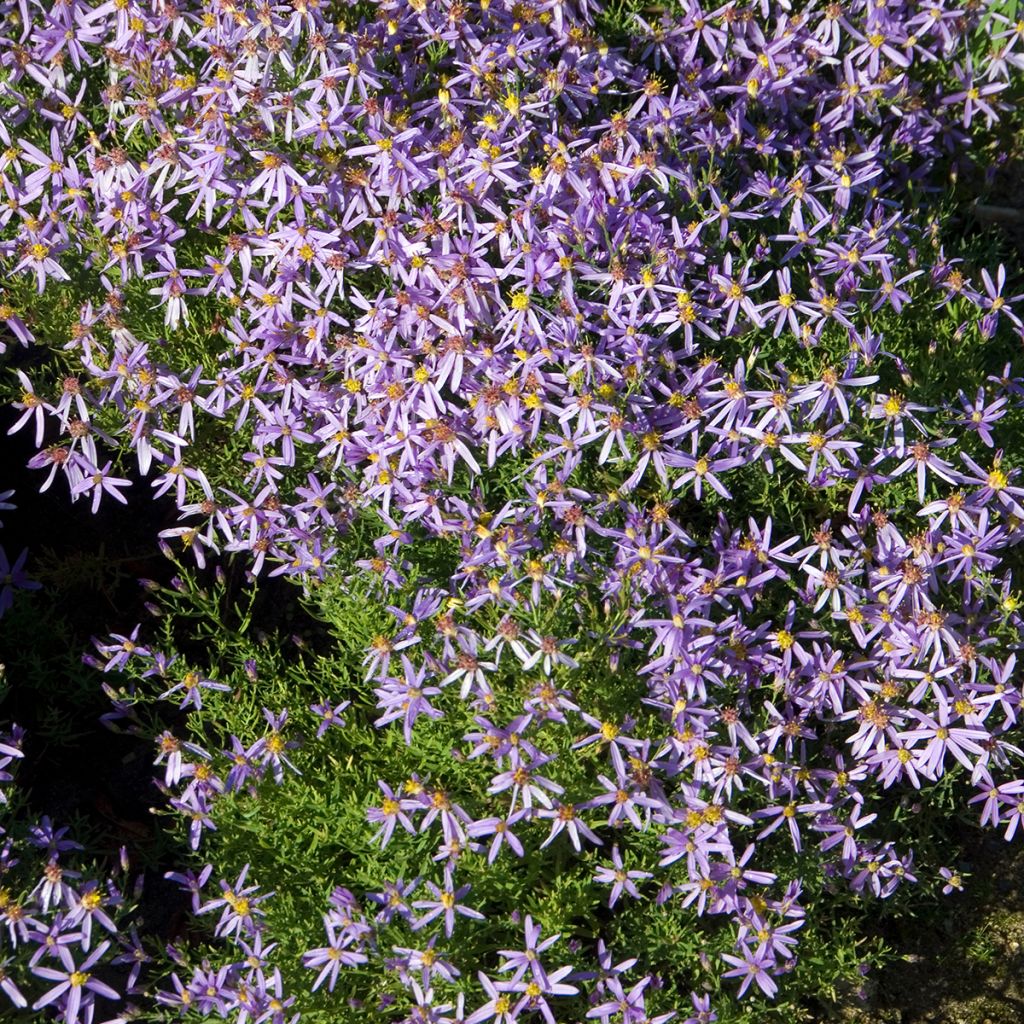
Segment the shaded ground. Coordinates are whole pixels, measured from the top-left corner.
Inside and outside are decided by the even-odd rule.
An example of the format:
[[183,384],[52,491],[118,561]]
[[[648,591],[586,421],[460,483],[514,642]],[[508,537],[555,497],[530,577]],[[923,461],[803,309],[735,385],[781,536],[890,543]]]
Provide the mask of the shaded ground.
[[868,982],[868,999],[865,1008],[848,1009],[835,1019],[848,1024],[1020,1024],[1024,1019],[1024,850],[1019,843],[1007,843],[997,834],[991,833],[980,839],[973,835],[961,866],[966,876],[965,891],[945,897],[936,909],[924,908],[916,920],[907,919],[880,930],[900,959]]

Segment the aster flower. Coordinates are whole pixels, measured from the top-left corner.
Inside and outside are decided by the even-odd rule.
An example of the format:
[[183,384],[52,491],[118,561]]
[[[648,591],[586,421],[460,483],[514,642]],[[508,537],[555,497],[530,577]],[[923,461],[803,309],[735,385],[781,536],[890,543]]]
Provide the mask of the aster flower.
[[[1016,834],[1024,802],[996,773],[1012,763],[1020,695],[1003,639],[1022,624],[1010,572],[1023,507],[1009,460],[964,464],[950,452],[998,447],[1024,392],[1011,367],[934,408],[918,406],[919,375],[950,346],[1021,331],[1002,267],[972,270],[941,252],[939,227],[905,201],[907,180],[929,189],[953,152],[971,152],[1019,62],[1020,35],[999,11],[825,6],[796,14],[762,1],[741,16],[692,4],[642,23],[633,48],[592,46],[601,11],[589,0],[516,20],[505,10],[417,3],[335,25],[316,4],[191,21],[171,4],[144,13],[112,2],[69,15],[18,6],[19,38],[0,52],[11,81],[0,120],[0,222],[18,287],[0,292],[0,318],[25,346],[41,332],[20,291],[96,285],[101,298],[69,318],[61,385],[35,360],[14,417],[42,445],[51,415],[63,436],[29,461],[97,504],[124,491],[105,462],[127,456],[180,517],[159,534],[204,565],[216,551],[238,552],[249,568],[316,584],[331,572],[364,574],[396,622],[368,645],[364,667],[384,724],[443,726],[453,682],[475,716],[451,756],[475,760],[492,792],[460,793],[414,776],[367,813],[382,847],[398,826],[446,868],[444,894],[475,852],[525,854],[521,823],[537,818],[581,848],[590,809],[616,830],[659,826],[663,863],[685,861],[686,883],[667,882],[654,899],[728,916],[739,931],[740,984],[754,992],[748,961],[761,958],[771,985],[798,953],[799,877],[762,905],[747,891],[764,876],[735,845],[736,828],[810,830],[828,867],[866,897],[884,898],[913,876],[911,860],[874,840],[866,808],[877,790],[922,788],[967,760],[985,824]],[[377,949],[375,929],[413,914],[413,883],[394,880],[368,896],[373,921],[340,889],[332,903],[328,941],[311,966],[333,987],[341,959],[394,969],[422,1023],[464,1021],[464,992],[439,1005],[425,951]],[[226,779],[170,732],[159,738],[160,781],[198,846],[224,788],[236,795],[290,766],[286,722],[268,712],[268,736],[228,740]],[[205,965],[159,998],[166,1007],[279,1022],[292,1011],[272,965]],[[760,501],[766,479],[789,510],[831,489],[847,512],[787,540],[763,520],[740,527],[730,493]],[[107,670],[142,670],[186,709],[214,703],[211,686],[176,684],[165,659],[130,638],[103,642]],[[506,987],[492,984],[482,1019],[558,1016],[557,992],[528,972]],[[651,977],[625,990],[600,946],[591,1005],[598,1019],[644,1020]],[[128,148],[107,145],[87,103],[87,78],[151,58],[164,87],[154,102],[118,71],[99,90],[105,118],[125,128]],[[918,360],[886,351],[876,323],[922,309],[950,314]],[[622,706],[595,704],[595,654],[635,682],[648,717],[640,744]],[[579,801],[567,806],[544,738],[560,732],[591,748]],[[241,482],[205,480],[224,431],[235,432]],[[169,334],[160,340],[140,321],[136,291],[151,290]],[[923,516],[881,506],[912,474]],[[368,528],[376,541],[353,565],[333,563]],[[339,723],[342,705],[313,704],[320,736]],[[569,604],[606,625],[565,632]],[[2,920],[19,943],[27,911],[11,903]],[[521,674],[518,718],[498,683]],[[745,325],[773,338],[761,350],[742,341]],[[713,1018],[708,1000],[694,997],[694,1022]],[[600,873],[618,883],[617,847]],[[219,364],[197,371],[196,344]]]
[[60,947],[60,968],[37,965],[31,969],[35,975],[54,984],[47,992],[33,1003],[33,1009],[37,1010],[60,1001],[59,1005],[68,1024],[74,1024],[79,1020],[80,1010],[88,1014],[95,996],[98,995],[111,1000],[119,1000],[119,994],[107,984],[94,977],[90,970],[101,960],[109,947],[109,942],[99,944],[77,967],[67,947]]
[[[14,760],[23,758],[24,754],[20,747],[25,734],[23,728],[12,723],[9,734],[0,733],[0,783],[7,782],[13,780],[13,775],[5,770]],[[6,793],[0,787],[0,804],[6,804],[8,800]]]
[[963,115],[962,124],[965,129],[969,128],[975,114],[979,110],[984,114],[987,125],[991,126],[998,118],[996,111],[984,98],[993,95],[1005,89],[1008,83],[1002,82],[992,82],[982,85],[976,84],[970,57],[963,67],[957,65],[954,69],[954,73],[964,87],[962,90],[944,95],[941,101],[943,105],[958,105],[963,102]]
[[917,728],[906,730],[901,734],[903,739],[910,741],[926,740],[925,746],[915,751],[917,763],[933,778],[942,774],[947,756],[951,755],[973,773],[978,763],[969,756],[973,753],[980,760],[985,758],[986,752],[979,742],[988,736],[984,729],[953,726],[952,709],[946,701],[940,700],[933,717],[913,708],[910,715],[921,724]]
[[221,915],[214,932],[219,936],[234,935],[239,938],[243,932],[248,935],[254,935],[261,926],[257,919],[265,913],[258,905],[274,893],[256,894],[259,887],[254,885],[244,886],[249,866],[245,865],[234,884],[220,881],[221,895],[201,905],[197,913],[202,914],[220,910]]
[[200,673],[190,670],[183,675],[180,681],[176,683],[169,689],[160,695],[161,699],[167,699],[171,694],[184,691],[184,697],[179,706],[179,710],[184,710],[190,707],[198,711],[202,708],[202,698],[201,693],[203,689],[231,693],[231,687],[226,684],[220,683],[210,679],[203,678]]
[[757,839],[763,838],[785,824],[788,829],[794,850],[799,853],[802,847],[801,835],[798,822],[798,814],[816,814],[831,810],[827,803],[816,801],[798,804],[794,799],[789,802],[759,809],[752,814],[756,819],[765,818],[774,819],[758,834]]
[[984,330],[987,336],[991,336],[1000,317],[1005,316],[1019,329],[1024,328],[1024,322],[1013,310],[1013,304],[1024,300],[1024,293],[1007,298],[1002,294],[1006,281],[1006,271],[1004,266],[1000,263],[994,281],[986,268],[981,269],[981,275],[986,294],[982,301],[983,307],[989,311],[983,322],[986,326]]
[[513,750],[510,768],[494,776],[488,789],[488,794],[497,794],[512,790],[512,802],[510,810],[515,810],[516,803],[521,799],[524,810],[532,810],[538,805],[545,808],[553,807],[552,794],[559,797],[564,791],[561,786],[551,780],[536,774],[534,770],[551,761],[551,757],[541,757],[535,760],[529,760],[520,756],[518,751]]
[[512,830],[512,826],[528,817],[529,809],[522,808],[517,811],[512,811],[506,818],[494,817],[484,817],[469,823],[466,829],[467,835],[472,838],[481,838],[492,837],[488,850],[488,864],[493,864],[503,846],[508,846],[518,858],[524,857],[524,847]]
[[958,475],[951,465],[938,457],[935,453],[935,449],[948,447],[956,442],[951,439],[940,440],[929,443],[917,441],[910,446],[909,457],[890,471],[890,478],[897,478],[912,468],[916,473],[918,501],[923,503],[926,487],[927,473],[929,469],[938,477],[948,483],[955,484],[958,480]]
[[726,963],[732,965],[729,970],[723,972],[722,978],[742,978],[737,995],[742,998],[752,983],[755,983],[767,998],[774,998],[778,990],[778,986],[769,973],[774,966],[774,958],[760,948],[753,952],[748,947],[740,946],[741,956],[723,953],[722,958]]
[[419,930],[439,916],[444,916],[445,936],[450,938],[454,930],[456,914],[475,920],[485,920],[484,915],[460,902],[470,890],[471,886],[465,885],[455,889],[450,878],[446,878],[445,885],[443,889],[428,881],[426,885],[431,892],[433,898],[428,900],[418,900],[413,903],[414,909],[426,911],[413,924],[413,930]]
[[986,471],[967,454],[961,451],[961,458],[973,473],[960,475],[960,482],[974,485],[979,488],[974,494],[974,500],[980,504],[985,504],[993,497],[1009,511],[1024,518],[1024,510],[1016,499],[1024,497],[1024,489],[1011,484],[1010,481],[1018,475],[1019,470],[1005,471],[1002,467],[1002,451],[997,451],[993,457],[991,468]]
[[416,830],[414,825],[405,812],[399,799],[388,785],[382,781],[378,780],[378,785],[384,795],[380,807],[371,807],[366,811],[367,820],[373,823],[380,824],[380,828],[373,838],[374,842],[380,841],[382,847],[386,846],[392,837],[396,823],[401,825],[408,834],[415,834]]
[[424,950],[401,947],[393,947],[395,953],[405,958],[405,971],[421,971],[420,982],[422,989],[429,990],[431,980],[435,974],[451,984],[460,976],[460,972],[437,952],[435,948],[437,939],[436,935],[429,940]]
[[567,833],[574,848],[578,853],[582,850],[582,838],[598,846],[603,845],[603,840],[578,817],[576,808],[570,804],[557,804],[549,808],[543,808],[537,812],[537,818],[551,820],[551,826],[548,836],[541,844],[541,848],[547,847],[563,831]]
[[202,748],[190,741],[184,741],[173,735],[169,730],[165,730],[156,738],[157,754],[154,764],[158,765],[165,764],[164,785],[169,786],[177,785],[186,774],[186,764],[184,760],[184,753],[189,753],[208,761],[210,757],[209,753]]
[[48,239],[35,241],[26,246],[21,260],[14,268],[15,273],[22,270],[31,270],[35,275],[37,283],[37,290],[40,296],[45,292],[49,279],[64,281],[70,280],[69,275],[52,256],[56,247],[50,244]]
[[401,719],[406,743],[411,745],[413,725],[420,714],[434,719],[442,717],[443,713],[429,702],[429,698],[441,693],[440,687],[423,685],[426,678],[426,668],[422,666],[417,669],[403,653],[402,657],[403,679],[389,678],[375,690],[378,697],[378,706],[384,713],[375,720],[375,725],[382,726]]
[[231,966],[226,965],[214,970],[209,961],[203,961],[202,966],[194,970],[192,979],[187,989],[189,1005],[205,1015],[217,1013],[225,1016],[230,1007],[236,1003],[237,997],[232,984],[234,971]]
[[193,912],[197,912],[201,904],[201,893],[213,870],[213,866],[207,863],[198,874],[189,870],[182,872],[167,872],[164,877],[171,881],[175,881],[183,891],[190,893]]
[[687,484],[692,484],[695,497],[700,501],[705,482],[721,496],[727,500],[731,499],[731,495],[716,475],[743,465],[745,460],[739,457],[731,457],[709,458],[705,456],[693,457],[682,455],[672,457],[671,465],[681,467],[684,471],[673,481],[672,488],[680,488]]
[[513,1016],[525,1011],[540,1012],[547,1024],[555,1024],[555,1016],[547,1000],[552,997],[578,995],[579,988],[562,980],[573,975],[573,969],[569,966],[564,966],[546,975],[543,983],[535,978],[529,980],[522,978],[512,982],[509,991],[521,993],[521,997],[513,1010]]
[[958,419],[959,425],[976,433],[989,448],[994,447],[993,436],[991,432],[996,422],[1006,415],[1008,398],[1003,395],[988,403],[985,388],[979,387],[976,397],[972,402],[962,391],[957,395],[963,411],[962,417]]
[[[34,439],[37,447],[42,445],[46,424],[46,414],[53,409],[37,395],[29,378],[20,370],[15,371],[22,388],[20,400],[14,406],[22,412],[20,416],[8,430],[8,434],[14,434],[31,422],[35,429]],[[6,492],[6,496],[10,496],[14,491]]]
[[608,824],[612,826],[620,826],[627,820],[637,829],[644,829],[644,823],[640,810],[644,798],[627,779],[627,775],[621,756],[613,755],[613,761],[616,761],[617,777],[614,781],[603,775],[598,775],[598,781],[605,792],[581,804],[581,809],[604,806],[610,806]]
[[23,1008],[27,1006],[27,1001],[17,985],[8,972],[7,968],[11,965],[13,958],[8,958],[0,963],[0,990],[2,990],[11,1004],[17,1008]]
[[997,820],[1000,825],[1005,823],[1004,840],[1011,841],[1024,820],[1024,796],[1020,795],[1016,796],[1001,792],[1000,796],[1005,804],[1005,815],[1002,809],[998,814]]
[[126,478],[117,477],[112,475],[112,464],[109,460],[102,468],[95,466],[88,466],[80,480],[72,485],[71,492],[74,496],[92,492],[92,513],[96,513],[104,494],[108,494],[122,504],[127,504],[127,500],[120,490],[131,485],[131,481]]
[[[749,296],[770,278],[770,272],[755,281],[750,281],[750,273],[753,261],[749,260],[738,273],[734,275],[731,255],[725,255],[721,273],[714,274],[713,281],[722,294],[722,301],[726,314],[725,330],[727,334],[732,332],[738,315],[742,310],[753,327],[761,327],[763,322],[760,313],[760,309]],[[723,230],[725,230],[725,221],[723,217]],[[735,210],[729,215],[736,216]]]
[[339,930],[329,915],[324,915],[324,925],[328,942],[327,946],[311,950],[303,954],[303,965],[309,969],[321,968],[312,986],[312,990],[316,991],[326,982],[329,991],[333,992],[342,967],[356,966],[368,962],[366,954],[358,950],[350,948],[353,942],[352,937],[344,934],[339,935]]
[[162,990],[157,991],[157,1004],[164,1006],[169,1006],[177,1009],[181,1012],[185,1012],[192,1007],[193,995],[191,989],[183,983],[176,973],[170,974],[170,980],[174,991]]
[[400,878],[394,881],[386,883],[382,892],[371,894],[369,898],[382,908],[376,915],[376,922],[380,924],[389,924],[397,914],[412,925],[415,916],[409,902],[410,895],[416,891],[420,883],[419,877],[407,882]]
[[460,645],[463,651],[457,656],[453,669],[442,680],[440,685],[444,686],[456,681],[460,681],[460,698],[465,701],[471,692],[482,694],[490,691],[486,673],[495,671],[497,667],[496,662],[482,661],[478,659],[478,650],[475,638],[471,637],[460,637]]
[[844,820],[835,819],[831,814],[822,815],[813,827],[825,836],[818,845],[824,852],[841,845],[841,854],[844,865],[851,866],[855,863],[860,849],[855,835],[858,830],[867,826],[877,818],[877,814],[862,815],[860,807],[855,804],[848,819]]
[[276,714],[265,708],[263,714],[270,728],[268,733],[256,742],[250,750],[246,752],[248,758],[254,758],[263,765],[270,765],[276,782],[280,785],[283,780],[285,766],[297,774],[301,774],[284,751],[297,748],[300,743],[296,740],[289,740],[284,737],[283,731],[288,719],[287,708]]
[[318,719],[316,738],[321,739],[330,728],[344,728],[346,722],[341,716],[343,711],[350,706],[351,702],[347,700],[333,706],[328,700],[310,706],[310,710]]
[[191,849],[197,850],[200,845],[203,829],[216,831],[217,827],[210,814],[211,807],[209,799],[206,795],[189,789],[181,799],[173,798],[169,802],[171,807],[181,813],[189,821],[189,841]]
[[494,982],[482,972],[478,972],[478,979],[489,999],[465,1019],[465,1024],[513,1024],[517,1019],[518,1012],[514,1007],[514,1001],[510,993],[512,984],[504,982]]
[[691,999],[693,1007],[693,1014],[684,1020],[682,1024],[713,1024],[718,1019],[716,1014],[711,1007],[709,995],[703,994],[691,993]]
[[560,935],[551,936],[538,943],[542,929],[534,923],[531,916],[527,915],[524,921],[524,950],[500,950],[498,954],[506,958],[499,968],[502,973],[513,972],[512,982],[518,982],[528,973],[546,989],[548,985],[548,976],[544,970],[539,958],[542,953],[557,943]]
[[940,876],[945,880],[945,884],[942,889],[942,894],[947,895],[955,891],[962,891],[963,887],[964,877],[962,873],[952,870],[946,867],[940,867],[939,872]]
[[611,883],[612,887],[608,903],[608,907],[614,907],[623,891],[635,899],[640,899],[641,895],[636,886],[636,881],[654,877],[650,872],[625,869],[618,846],[614,845],[612,851],[612,868],[600,866],[594,876],[594,880],[603,884]]
[[535,650],[522,660],[522,668],[527,671],[539,664],[546,675],[551,675],[554,665],[561,665],[573,669],[578,668],[578,663],[570,657],[561,648],[572,641],[560,640],[556,637],[548,635],[544,637],[535,630],[531,629],[523,637],[535,646]]
[[673,1012],[650,1017],[647,1011],[645,992],[650,986],[653,979],[649,976],[641,978],[627,992],[615,974],[605,979],[603,996],[610,997],[587,1011],[586,1019],[599,1019],[607,1023],[613,1015],[621,1013],[625,1019],[633,1021],[651,1020],[651,1024],[664,1024],[677,1015]]
[[124,901],[109,885],[105,896],[98,881],[88,881],[74,894],[72,904],[67,919],[68,926],[80,927],[81,947],[83,951],[88,951],[92,938],[92,930],[94,922],[115,936],[120,929],[105,910],[105,906],[116,906]]

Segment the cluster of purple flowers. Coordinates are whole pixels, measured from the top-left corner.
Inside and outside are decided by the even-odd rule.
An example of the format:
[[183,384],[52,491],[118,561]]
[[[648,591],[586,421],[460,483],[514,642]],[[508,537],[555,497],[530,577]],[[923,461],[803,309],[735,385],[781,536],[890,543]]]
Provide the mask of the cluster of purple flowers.
[[[755,866],[760,850],[817,847],[835,883],[882,898],[914,879],[913,853],[877,836],[876,805],[893,786],[920,789],[956,772],[974,790],[982,822],[1014,835],[1024,808],[1014,651],[1022,620],[1008,560],[1024,538],[1024,485],[995,438],[1024,405],[1024,383],[1009,366],[930,406],[914,400],[912,375],[883,336],[914,315],[950,320],[961,340],[1024,335],[1004,267],[977,270],[949,253],[906,196],[998,122],[1024,64],[1024,31],[990,6],[907,2],[704,7],[686,0],[652,22],[634,18],[632,50],[610,48],[600,35],[602,8],[588,1],[380,3],[356,25],[330,21],[325,5],[224,3],[202,13],[172,3],[68,1],[43,14],[26,3],[3,3],[0,255],[12,278],[0,291],[0,317],[20,344],[48,344],[31,304],[89,281],[66,325],[62,378],[37,385],[23,374],[17,428],[34,429],[39,452],[30,463],[97,508],[130,485],[110,453],[130,454],[156,495],[173,497],[182,520],[161,534],[195,556],[242,551],[255,571],[324,579],[354,519],[380,525],[373,552],[355,563],[394,602],[395,632],[376,638],[365,663],[384,727],[401,727],[407,742],[458,700],[476,716],[463,741],[493,769],[485,794],[453,794],[418,778],[380,783],[382,802],[367,813],[384,847],[401,831],[437,835],[440,882],[395,880],[371,920],[348,890],[337,890],[324,921],[329,944],[306,954],[318,987],[382,954],[375,925],[397,915],[447,938],[480,913],[458,875],[464,858],[511,859],[557,844],[610,851],[595,877],[615,903],[651,898],[731,920],[736,941],[722,974],[770,997],[797,959],[802,884]],[[164,733],[157,756],[197,848],[217,794],[289,768],[284,716],[266,712],[269,735],[249,748],[236,738],[223,779],[202,747]],[[577,990],[572,970],[540,968],[538,935],[528,921],[525,946],[466,1019],[476,1024],[550,1009]],[[771,519],[720,513],[705,537],[687,523],[709,504],[728,511],[734,481],[754,476],[826,498],[835,510],[807,536],[780,534]],[[285,1013],[277,981],[242,963],[177,985],[170,1003],[261,1022]],[[611,720],[575,691],[596,646],[637,671],[645,692],[632,720]],[[431,979],[459,974],[428,948],[395,952],[419,1021],[464,1020],[432,995]],[[642,1020],[649,976],[624,989],[614,969],[600,974],[590,1017]],[[263,934],[242,880],[218,903],[223,934],[253,943]],[[557,779],[562,737],[599,749],[588,791],[570,792]],[[423,585],[414,580],[413,542],[424,538],[457,551],[457,571]],[[613,636],[573,634],[560,609],[585,605],[624,612]],[[109,670],[142,656],[163,676],[171,661],[136,645],[137,633],[100,648]],[[194,709],[218,683],[188,672],[164,694]],[[655,830],[663,847],[659,863],[632,867],[630,834]],[[232,477],[211,453],[226,438],[244,451]],[[812,373],[758,355],[785,342]],[[693,1021],[713,1019],[706,998],[694,995]],[[164,319],[155,335],[144,310],[155,303]],[[345,708],[321,706],[325,730]],[[501,720],[510,692],[522,706]]]
[[[614,474],[622,498],[653,479],[683,495],[728,494],[726,476],[748,462],[800,473],[816,486],[906,472],[903,433],[913,413],[900,395],[880,394],[855,411],[845,394],[870,385],[883,338],[864,327],[864,313],[942,307],[987,338],[1002,324],[1022,330],[1002,269],[973,278],[935,246],[915,210],[901,209],[899,190],[969,142],[973,118],[995,119],[1021,54],[1021,33],[994,10],[860,3],[846,10],[811,3],[798,13],[686,4],[657,23],[635,22],[644,42],[631,57],[601,44],[589,3],[378,5],[379,18],[346,28],[315,8],[224,9],[202,16],[162,1],[154,6],[68,3],[45,20],[11,3],[2,58],[6,73],[1,256],[45,292],[81,270],[91,295],[65,324],[70,371],[39,395],[25,376],[18,426],[33,426],[42,448],[31,464],[66,479],[73,497],[121,500],[128,483],[105,453],[111,444],[130,449],[157,494],[174,496],[184,523],[163,532],[203,561],[209,551],[246,550],[257,572],[269,557],[281,573],[323,574],[338,527],[368,503],[402,527],[444,532],[455,513],[447,484],[517,456],[530,458],[535,487],[568,475],[589,450]],[[813,347],[827,334],[849,334],[850,362],[822,360],[820,381],[795,387],[783,371],[765,377],[723,355],[750,329]],[[197,453],[198,439],[221,426],[247,438],[246,470],[220,481]],[[193,309],[201,310],[218,357],[209,365],[173,365]],[[10,285],[0,297],[0,317],[24,344],[33,340],[33,294]],[[1002,407],[961,396],[967,426],[984,437]],[[142,290],[164,310],[166,339],[146,338]],[[891,426],[882,445],[856,441],[866,414]],[[87,83],[106,66],[99,109],[87,106]],[[428,41],[445,51],[425,76],[418,54]],[[983,32],[991,55],[974,65],[966,44]],[[385,580],[401,578],[383,550],[374,563]],[[590,499],[579,493],[563,510],[572,517]],[[589,530],[581,520],[572,541],[582,552]],[[941,458],[914,461],[941,476]]]
[[[44,815],[23,836],[10,834],[0,827],[0,994],[3,1002],[17,1009],[54,1008],[63,1024],[89,1024],[124,1020],[107,1015],[123,997],[137,995],[139,974],[148,959],[135,929],[126,929],[120,921],[122,908],[137,895],[127,878],[128,861],[122,848],[120,870],[106,877],[91,877],[74,867],[76,853],[84,848],[68,836],[68,827],[57,827]],[[13,779],[7,767],[23,757],[24,730],[12,725],[9,733],[0,734],[0,784]],[[116,990],[104,978],[120,980]],[[0,799],[6,805],[8,796],[0,789]]]
[[[216,830],[212,807],[220,795],[244,792],[255,797],[260,782],[269,775],[280,786],[287,770],[298,772],[288,753],[300,745],[298,740],[288,735],[288,709],[276,713],[265,707],[262,712],[267,732],[248,745],[235,735],[227,737],[228,749],[221,750],[219,758],[199,744],[165,729],[155,739],[156,755],[153,763],[164,770],[156,781],[158,789],[167,798],[168,806],[187,821],[190,847],[198,851],[205,830]],[[94,641],[99,658],[86,658],[105,673],[137,669],[140,679],[154,679],[171,684],[159,698],[171,702],[183,695],[177,710],[200,711],[203,706],[203,691],[231,692],[231,688],[196,671],[173,665],[178,659],[138,642],[140,626],[135,626],[130,635],[112,634],[108,642]],[[121,693],[104,683],[114,709],[103,718],[109,727],[146,737],[146,727],[137,714],[135,692]],[[333,707],[328,704],[311,708],[320,718],[319,736],[329,727],[344,725],[340,715],[347,703]],[[258,678],[255,663],[247,663],[247,678],[253,683]]]
[[[268,940],[260,904],[274,893],[260,893],[257,885],[247,885],[248,865],[243,869],[234,883],[220,880],[220,894],[204,902],[203,891],[213,870],[210,864],[198,872],[172,872],[167,876],[191,895],[193,913],[200,915],[220,913],[213,935],[228,941],[234,959],[215,967],[205,960],[193,969],[185,982],[177,972],[170,973],[169,987],[156,994],[159,1005],[181,1012],[230,1019],[241,1024],[292,1024],[300,1018],[292,1008],[296,998],[286,994],[280,969],[274,965],[272,956],[277,944]],[[185,965],[180,952],[170,950],[177,963]]]
[[[596,970],[575,970],[567,964],[553,969],[545,965],[546,954],[561,938],[557,934],[541,939],[542,928],[525,915],[521,948],[499,950],[500,961],[493,977],[481,970],[476,973],[484,1001],[474,1009],[466,1006],[466,994],[460,990],[452,1002],[434,990],[458,983],[461,971],[436,948],[436,934],[421,948],[393,947],[384,964],[410,994],[410,1010],[404,1019],[430,1024],[513,1024],[524,1015],[537,1014],[548,1024],[555,1024],[559,998],[578,995],[583,984],[590,991],[587,1018],[607,1024],[614,1019],[662,1024],[680,1015],[672,1012],[651,1016],[646,1006],[645,992],[656,980],[646,975],[625,989],[622,978],[638,964],[635,957],[616,963],[602,940],[597,940]],[[338,887],[331,895],[329,912],[323,916],[328,945],[309,951],[303,959],[308,969],[319,970],[313,988],[325,985],[333,992],[341,969],[366,964],[369,957],[360,949],[376,949],[376,926],[386,924],[396,915],[413,918],[411,907],[424,905],[419,901],[410,905],[407,898],[414,885],[398,884],[371,898],[381,909],[369,917],[349,889]],[[680,1020],[681,1024],[712,1024],[717,1018],[707,995],[692,995],[692,1009]]]
[[[440,717],[442,691],[457,684],[476,713],[476,728],[463,736],[470,756],[492,759],[491,807],[474,817],[455,795],[412,777],[398,794],[382,781],[382,801],[366,815],[385,846],[397,830],[439,833],[436,860],[444,864],[445,934],[450,937],[468,887],[457,888],[455,873],[464,856],[523,857],[564,836],[576,850],[654,828],[664,845],[658,873],[627,869],[617,845],[595,879],[613,886],[610,900],[643,897],[636,883],[657,877],[649,897],[733,918],[737,947],[725,972],[774,995],[774,976],[793,968],[803,915],[800,878],[788,879],[777,899],[761,893],[779,879],[753,865],[760,843],[779,830],[797,852],[816,844],[832,879],[845,879],[853,891],[884,898],[915,877],[912,854],[874,836],[875,805],[893,785],[918,790],[955,771],[977,792],[982,824],[1003,827],[1011,839],[1024,812],[1016,732],[1020,693],[1003,630],[1016,637],[1021,623],[1010,577],[990,574],[1021,538],[1020,489],[996,457],[991,468],[943,469],[952,477],[948,496],[921,508],[922,530],[900,531],[884,510],[858,506],[839,530],[824,522],[809,545],[772,535],[772,522],[738,531],[722,521],[708,550],[699,548],[672,521],[633,511],[620,529],[605,528],[619,553],[599,581],[609,600],[625,595],[635,610],[615,641],[620,650],[646,652],[638,671],[662,726],[603,720],[571,693],[577,663],[564,654],[566,640],[527,632],[526,623],[555,600],[544,588],[536,598],[526,577],[515,600],[505,602],[484,583],[462,587],[457,611],[441,590],[420,594],[411,614],[395,608],[398,633],[378,639],[366,657],[386,724],[400,717],[412,742],[418,716]],[[590,792],[567,793],[554,779],[560,736],[586,732],[570,749],[596,744],[603,752]],[[505,549],[530,548],[557,510],[540,506],[531,516],[505,516],[500,536]],[[524,690],[515,677],[530,679],[520,715],[495,721],[496,696]],[[466,522],[460,543],[479,554],[497,534],[471,525]],[[794,594],[774,620],[761,612],[763,602]],[[500,609],[489,621],[474,604]],[[574,585],[593,584],[577,569]],[[414,930],[425,923],[406,908]],[[538,847],[525,837],[546,831]]]

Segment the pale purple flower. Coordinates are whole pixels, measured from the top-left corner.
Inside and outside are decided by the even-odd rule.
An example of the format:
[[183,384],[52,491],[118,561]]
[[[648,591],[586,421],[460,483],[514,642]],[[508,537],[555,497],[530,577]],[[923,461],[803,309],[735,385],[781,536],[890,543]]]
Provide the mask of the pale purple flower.
[[79,1019],[80,1010],[85,1010],[91,1019],[90,1009],[95,994],[111,1000],[117,1000],[121,997],[114,989],[94,976],[92,969],[102,958],[109,947],[109,942],[102,942],[77,967],[67,947],[59,946],[60,968],[35,965],[31,971],[40,978],[55,983],[45,994],[35,1001],[32,1008],[36,1010],[60,1001],[64,1019],[70,1024],[75,1024]]

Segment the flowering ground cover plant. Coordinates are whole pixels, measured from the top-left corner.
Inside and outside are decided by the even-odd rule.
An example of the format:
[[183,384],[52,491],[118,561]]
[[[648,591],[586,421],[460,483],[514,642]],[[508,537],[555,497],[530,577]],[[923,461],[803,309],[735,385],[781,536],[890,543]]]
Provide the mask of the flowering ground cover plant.
[[[154,811],[171,838],[160,866],[188,906],[187,922],[161,935],[138,910],[129,852],[76,876],[70,837],[21,806],[3,862],[1,988],[14,1009],[49,1009],[64,1021],[200,1018],[441,1022],[787,1020],[856,999],[864,972],[887,955],[870,921],[964,886],[951,836],[966,817],[1014,839],[1024,815],[1024,757],[1018,727],[1024,404],[1020,273],[1007,245],[964,222],[973,202],[1019,175],[1024,25],[1005,3],[699,4],[477,3],[18,3],[1,4],[0,305],[13,432],[31,438],[37,486],[110,517],[139,489],[171,511],[155,534],[177,574],[145,583],[146,620],[114,622],[85,655],[112,729],[152,745]],[[37,599],[23,559],[0,554],[0,611]],[[7,769],[23,751],[14,725],[0,747]]]

